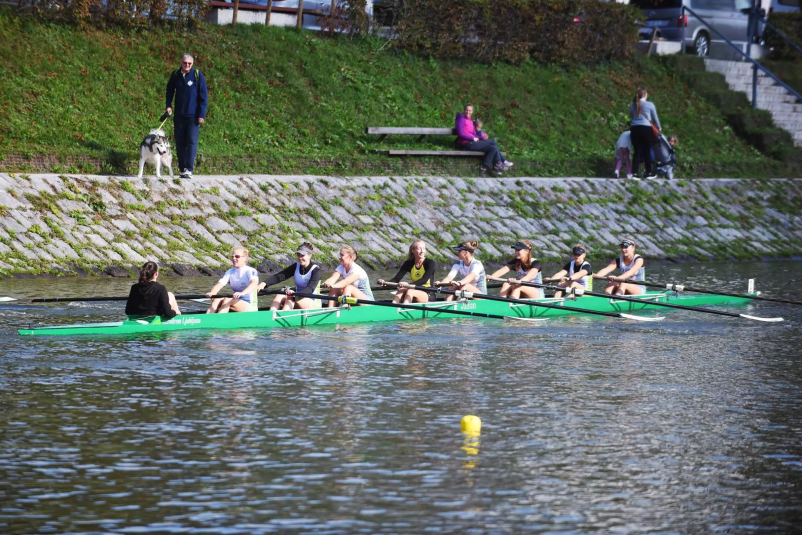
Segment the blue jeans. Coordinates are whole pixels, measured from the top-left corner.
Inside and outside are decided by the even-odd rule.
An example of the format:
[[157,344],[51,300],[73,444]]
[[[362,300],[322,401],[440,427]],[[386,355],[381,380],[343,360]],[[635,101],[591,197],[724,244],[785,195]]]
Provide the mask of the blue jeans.
[[196,155],[199,133],[199,125],[196,118],[180,118],[176,117],[174,121],[174,131],[179,173],[186,169],[193,172]]

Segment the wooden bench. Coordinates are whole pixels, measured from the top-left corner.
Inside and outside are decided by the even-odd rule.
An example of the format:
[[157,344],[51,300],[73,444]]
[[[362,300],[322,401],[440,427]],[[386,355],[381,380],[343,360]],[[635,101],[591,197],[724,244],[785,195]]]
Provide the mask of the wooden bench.
[[418,135],[417,142],[422,141],[428,135],[434,135],[447,136],[456,135],[456,130],[453,128],[429,128],[407,127],[366,127],[366,133],[380,136],[378,140],[380,142],[385,139],[388,135]]
[[[416,143],[422,141],[427,135],[450,136],[456,136],[456,129],[452,128],[432,128],[410,127],[366,127],[366,134],[379,135],[379,143],[389,135],[417,135]],[[382,153],[392,156],[462,156],[481,157],[485,154],[480,151],[450,150],[402,150],[376,149],[373,153]]]

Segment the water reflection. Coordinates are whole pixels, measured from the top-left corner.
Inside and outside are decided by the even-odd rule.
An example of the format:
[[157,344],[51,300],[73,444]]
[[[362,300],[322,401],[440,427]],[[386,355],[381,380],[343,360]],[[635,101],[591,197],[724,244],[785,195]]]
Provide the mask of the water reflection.
[[[95,304],[91,307],[59,305],[0,305],[3,351],[0,357],[0,533],[95,532],[213,532],[246,533],[321,531],[329,533],[454,531],[465,532],[751,532],[762,528],[791,533],[802,521],[802,453],[799,409],[802,393],[800,310],[773,304],[751,305],[756,314],[786,316],[786,324],[768,325],[670,310],[664,322],[647,326],[608,319],[584,318],[551,320],[535,327],[469,319],[266,331],[190,332],[104,339],[21,339],[14,329],[31,322],[109,321],[119,317],[121,304]],[[759,290],[801,299],[796,263],[665,266],[649,271],[656,279],[681,281],[691,276],[697,285],[743,290],[749,277],[757,277]],[[130,280],[51,281],[0,281],[0,295],[45,295],[70,291],[77,295],[125,293]],[[467,413],[483,418],[482,437],[464,437],[458,422]],[[190,293],[209,288],[208,280],[171,279],[171,290]]]

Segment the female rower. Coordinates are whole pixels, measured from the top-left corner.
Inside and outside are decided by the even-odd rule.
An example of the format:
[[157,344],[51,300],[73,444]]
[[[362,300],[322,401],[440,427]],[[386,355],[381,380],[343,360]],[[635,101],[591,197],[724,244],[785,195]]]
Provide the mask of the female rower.
[[[548,281],[550,282],[559,281],[558,286],[562,288],[581,288],[589,291],[592,290],[592,268],[589,262],[586,261],[587,251],[587,247],[580,243],[576,243],[572,250],[572,260],[564,266],[562,270],[553,275]],[[556,290],[554,296],[556,298],[561,298],[565,293],[564,291]]]
[[[458,290],[482,294],[487,294],[486,283],[486,275],[482,263],[474,258],[474,253],[478,245],[478,241],[466,241],[451,249],[457,252],[460,261],[454,265],[448,275],[441,281],[435,282],[436,285],[443,285],[448,284],[451,290]],[[450,295],[445,299],[450,301],[455,299],[455,295]],[[458,281],[453,280],[458,274],[462,278]]]
[[639,295],[645,293],[646,289],[645,286],[635,284],[626,281],[645,281],[645,274],[644,259],[639,255],[635,253],[636,243],[634,239],[627,237],[620,244],[621,254],[618,258],[611,260],[609,264],[598,272],[595,278],[604,278],[609,273],[618,268],[621,275],[608,277],[608,284],[605,289],[606,293],[617,295]]
[[[358,260],[358,253],[352,246],[345,246],[340,249],[339,254],[340,265],[335,269],[335,273],[323,283],[330,287],[329,296],[340,296],[353,297],[357,299],[361,299],[374,300],[368,276],[364,269],[355,262]],[[326,306],[332,307],[336,303],[330,300]],[[341,277],[341,281],[337,282]]]
[[181,314],[173,293],[167,291],[165,287],[156,281],[159,275],[158,266],[155,262],[148,261],[141,268],[138,282],[131,287],[125,310],[127,316],[160,316],[165,319],[169,319]]
[[206,295],[210,297],[216,294],[226,286],[230,284],[233,294],[231,298],[221,298],[213,299],[211,305],[206,313],[250,312],[258,309],[256,292],[259,282],[257,270],[247,265],[249,258],[249,252],[245,247],[237,246],[232,249],[232,266]]
[[271,305],[270,310],[314,309],[321,308],[320,299],[314,299],[304,296],[315,293],[320,294],[320,284],[322,273],[322,268],[318,263],[311,260],[314,248],[311,243],[305,242],[297,248],[296,253],[297,262],[272,275],[259,285],[259,290],[292,278],[295,284],[294,288],[288,288],[284,294],[276,295]]
[[[393,303],[428,302],[429,296],[427,292],[410,288],[408,283],[400,282],[404,275],[409,273],[412,284],[426,287],[430,287],[434,281],[435,269],[434,261],[426,257],[426,243],[421,240],[416,240],[410,245],[407,259],[400,267],[398,272],[389,282],[399,283],[398,290],[393,299]],[[378,283],[383,286],[388,282],[379,278]]]
[[515,251],[515,258],[492,274],[491,278],[498,278],[512,270],[518,278],[511,277],[502,286],[498,296],[517,299],[521,297],[538,299],[544,297],[543,289],[520,285],[520,281],[524,281],[542,284],[541,263],[532,257],[533,244],[527,240],[520,240],[512,247]]

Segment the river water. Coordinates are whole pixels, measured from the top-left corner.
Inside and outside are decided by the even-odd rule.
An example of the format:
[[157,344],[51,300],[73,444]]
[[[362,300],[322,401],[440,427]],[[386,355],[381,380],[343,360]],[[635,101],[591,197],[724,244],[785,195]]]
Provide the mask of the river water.
[[[591,317],[554,319],[535,325],[466,319],[268,331],[190,332],[135,338],[20,338],[15,329],[34,323],[52,324],[120,319],[123,304],[100,303],[50,305],[0,304],[0,533],[488,533],[789,533],[802,527],[802,356],[802,308],[765,302],[734,310],[767,316],[783,315],[787,322],[774,324],[668,310],[662,322],[646,323]],[[798,262],[663,265],[650,268],[650,278],[743,292],[749,277],[767,294],[802,299]],[[0,295],[19,297],[125,295],[131,280],[0,280]],[[208,291],[213,279],[163,280],[175,292]],[[471,413],[483,421],[481,436],[468,438],[460,432],[460,418]]]

